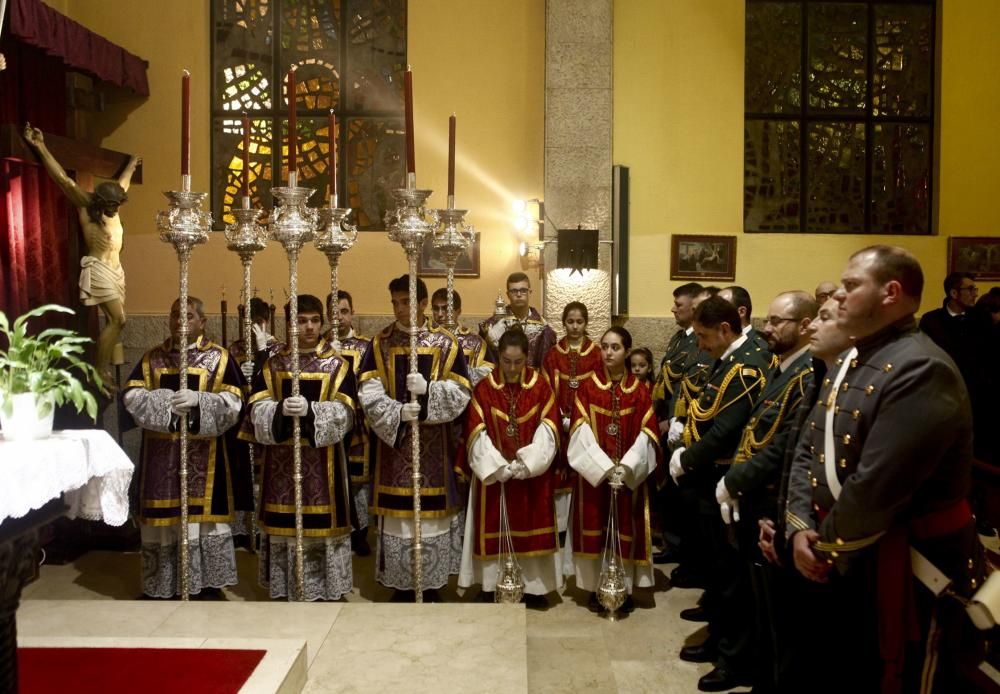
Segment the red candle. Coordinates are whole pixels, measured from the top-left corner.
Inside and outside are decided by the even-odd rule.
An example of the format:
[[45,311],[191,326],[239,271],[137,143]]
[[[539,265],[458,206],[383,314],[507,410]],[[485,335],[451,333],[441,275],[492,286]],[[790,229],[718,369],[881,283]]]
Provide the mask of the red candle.
[[295,76],[296,66],[293,66],[288,73],[287,85],[288,95],[288,169],[289,173],[297,172],[297,136],[296,113],[296,80]]
[[412,71],[408,68],[404,76],[404,90],[406,145],[407,169],[407,174],[415,174],[415,154],[414,135],[413,112],[413,96]]
[[449,119],[449,138],[448,161],[448,196],[453,198],[455,194],[455,159],[456,137],[456,117],[453,113]]
[[190,74],[188,70],[184,70],[182,78],[182,115],[181,138],[181,172],[182,176],[190,175]]
[[244,112],[242,119],[243,147],[242,157],[243,163],[242,190],[242,197],[249,197],[249,186],[250,164],[249,150],[250,144],[250,121],[247,114]]
[[328,122],[329,138],[329,164],[330,186],[330,193],[331,199],[337,195],[337,163],[336,140],[336,118],[334,110],[332,108],[329,112]]

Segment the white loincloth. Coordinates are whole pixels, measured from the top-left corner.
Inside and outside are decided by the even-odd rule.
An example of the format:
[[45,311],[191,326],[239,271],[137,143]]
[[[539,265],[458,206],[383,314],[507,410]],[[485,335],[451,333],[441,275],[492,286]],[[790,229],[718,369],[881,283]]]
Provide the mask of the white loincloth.
[[79,281],[80,297],[84,305],[91,306],[102,304],[117,299],[124,304],[125,296],[125,274],[122,266],[114,268],[98,258],[91,256],[84,256],[81,260],[81,272]]

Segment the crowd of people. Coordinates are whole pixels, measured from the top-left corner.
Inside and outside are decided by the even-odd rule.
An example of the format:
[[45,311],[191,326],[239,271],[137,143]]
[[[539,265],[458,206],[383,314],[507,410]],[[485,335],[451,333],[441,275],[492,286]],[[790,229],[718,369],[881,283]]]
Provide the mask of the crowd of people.
[[[369,556],[369,522],[375,529],[375,578],[401,602],[441,600],[439,591],[456,574],[460,588],[479,586],[479,600],[495,600],[499,558],[508,541],[521,565],[526,604],[543,608],[571,575],[595,613],[605,610],[597,596],[607,547],[614,546],[625,568],[624,614],[636,609],[632,591],[654,589],[654,564],[675,563],[669,584],[703,591],[697,606],[681,612],[681,620],[707,623],[707,640],[683,647],[678,658],[715,665],[697,684],[705,692],[750,685],[754,691],[968,691],[980,644],[961,607],[987,576],[980,536],[996,539],[991,523],[1000,504],[980,485],[972,496],[973,474],[990,481],[998,459],[990,385],[997,380],[989,350],[997,348],[1000,292],[979,298],[971,275],[948,275],[944,305],[915,322],[924,287],[918,260],[901,248],[874,245],[852,255],[838,283],[822,282],[814,292],[786,291],[771,299],[759,331],[752,326],[753,304],[746,288],[684,284],[673,290],[676,330],[660,363],[622,327],[611,327],[594,342],[587,333],[588,307],[574,300],[562,309],[562,339],[530,304],[531,285],[524,273],[507,278],[508,311],[480,323],[478,331],[447,330],[447,292],[417,283],[417,370],[410,369],[411,306],[406,275],[388,284],[394,321],[371,339],[355,332],[352,295],[298,297],[298,365],[292,363],[292,350],[270,335],[267,306],[251,301],[252,333],[226,349],[205,337],[205,310],[197,298],[171,308],[169,340],[147,352],[123,388],[124,407],[143,430],[138,509],[142,534],[143,592],[149,598],[173,598],[179,590],[179,416],[186,415],[191,434],[189,449],[190,593],[209,600],[237,581],[234,547],[241,541],[259,549],[259,579],[273,599],[295,596],[296,489],[293,426],[300,428],[305,600],[337,600],[353,589],[352,554]],[[419,431],[422,580],[412,575],[415,544],[412,438]],[[188,323],[188,390],[178,389],[180,322]],[[924,579],[925,564],[947,578],[948,590],[932,592]]]

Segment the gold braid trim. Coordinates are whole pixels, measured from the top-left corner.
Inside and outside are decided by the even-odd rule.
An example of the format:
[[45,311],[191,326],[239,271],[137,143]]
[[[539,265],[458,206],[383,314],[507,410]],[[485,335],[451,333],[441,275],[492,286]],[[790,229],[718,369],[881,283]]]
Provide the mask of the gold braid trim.
[[886,532],[882,531],[858,540],[849,541],[825,542],[819,541],[814,544],[815,549],[828,553],[857,551],[873,544],[879,540]]
[[726,409],[745,395],[759,383],[766,384],[766,379],[758,370],[758,379],[748,386],[745,385],[744,390],[724,404],[720,402],[723,395],[726,391],[730,382],[746,368],[755,368],[736,362],[726,375],[719,387],[718,392],[710,407],[704,410],[696,399],[688,406],[687,417],[683,434],[683,441],[686,448],[701,440],[700,433],[696,424],[700,422],[705,422],[713,419]]
[[[734,464],[740,464],[745,462],[769,444],[776,434],[783,420],[795,386],[799,386],[801,395],[801,383],[806,374],[811,373],[808,369],[790,379],[781,397],[778,413],[771,427],[760,440],[756,439],[754,426],[748,425],[744,430],[734,458]],[[772,409],[780,401],[775,401],[763,410],[762,415]]]

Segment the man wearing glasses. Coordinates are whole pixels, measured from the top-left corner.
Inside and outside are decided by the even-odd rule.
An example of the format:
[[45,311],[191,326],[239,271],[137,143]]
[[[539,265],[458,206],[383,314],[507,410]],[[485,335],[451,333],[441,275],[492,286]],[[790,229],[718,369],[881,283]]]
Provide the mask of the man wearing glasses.
[[[524,272],[515,272],[508,276],[506,284],[508,302],[506,317],[494,315],[479,325],[480,334],[487,342],[494,357],[498,354],[498,344],[500,338],[506,330],[517,325],[521,327],[528,339],[529,345],[527,365],[535,369],[541,369],[546,354],[557,341],[556,333],[545,321],[537,310],[530,306],[531,289],[529,277]],[[496,358],[491,358],[490,362],[497,363]]]

